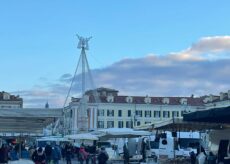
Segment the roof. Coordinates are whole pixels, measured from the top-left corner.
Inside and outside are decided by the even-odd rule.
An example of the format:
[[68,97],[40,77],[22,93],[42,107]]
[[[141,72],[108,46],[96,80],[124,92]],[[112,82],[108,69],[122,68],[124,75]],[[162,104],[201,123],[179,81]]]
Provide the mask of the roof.
[[190,121],[207,122],[224,123],[230,123],[230,106],[227,107],[217,108],[215,108],[201,111],[191,112],[193,113],[188,113],[183,115],[185,121]]
[[37,133],[39,134],[43,132],[43,128],[44,128],[48,125],[53,122],[58,118],[62,117],[62,110],[61,108],[51,109],[34,109],[36,108],[31,109],[27,108],[28,109],[0,109],[0,132],[22,133]]
[[[206,95],[199,97],[194,97],[193,95],[185,97],[159,97],[139,96],[134,96],[118,95],[119,91],[114,89],[101,87],[94,90],[87,90],[85,94],[89,96],[89,103],[95,103],[95,100],[93,92],[96,91],[99,93],[99,102],[104,103],[118,103],[137,104],[146,104],[145,99],[146,98],[150,98],[151,100],[152,101],[148,104],[159,105],[187,105],[192,106],[203,107],[210,103],[214,103],[223,101],[230,100],[230,90],[226,93],[221,92],[221,96],[215,95]],[[72,102],[78,102],[81,100],[78,98],[72,98]],[[129,102],[126,101],[127,97],[131,97],[133,101]],[[187,104],[185,103],[181,103],[182,98],[187,100]],[[168,99],[170,103],[165,103],[163,99]],[[110,101],[112,97],[113,101]]]
[[[158,105],[182,105],[180,101],[184,98],[187,99],[187,105],[196,106],[203,106],[204,104],[203,99],[205,98],[201,97],[148,97],[151,98],[151,103],[149,104]],[[132,104],[146,104],[145,100],[146,96],[114,96],[114,98],[113,102],[110,102],[108,101],[106,96],[100,96],[100,102],[103,103],[125,103],[130,104],[130,102],[127,102],[126,99],[128,97],[132,97],[133,99]],[[89,103],[94,103],[95,101],[95,100],[92,95],[89,98]],[[163,99],[166,98],[170,99],[168,104],[163,103]],[[76,100],[78,100],[77,98]]]
[[[0,101],[22,101],[23,99],[18,96],[12,95],[11,95],[8,93],[4,91],[0,92]],[[8,100],[4,99],[3,96],[5,93],[9,94],[10,95],[10,99]]]

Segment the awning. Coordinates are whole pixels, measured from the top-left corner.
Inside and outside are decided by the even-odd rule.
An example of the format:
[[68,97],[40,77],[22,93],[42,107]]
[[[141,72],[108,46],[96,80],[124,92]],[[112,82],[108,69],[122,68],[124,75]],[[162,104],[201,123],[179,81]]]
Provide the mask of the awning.
[[0,132],[3,137],[5,133],[9,133],[13,134],[15,133],[19,133],[23,135],[28,135],[31,133],[35,134],[39,134],[43,133],[43,128],[44,128],[51,123],[57,121],[55,120],[61,117],[62,117],[62,109],[60,108],[50,109],[46,109],[42,108],[42,109],[35,108],[31,109],[27,108],[22,108],[24,109],[0,109]]
[[134,129],[137,130],[149,130],[153,129],[153,124],[151,123],[147,124],[144,124],[139,126],[135,126]]
[[230,106],[227,107],[217,108],[205,110],[193,112],[191,113],[184,114],[183,117],[185,121],[191,121],[206,122],[223,123],[230,123]]
[[133,138],[141,136],[146,136],[151,135],[151,133],[147,131],[134,130],[129,128],[109,128],[107,129],[101,129],[97,131],[101,133],[101,134],[99,138]]
[[165,121],[154,124],[154,129],[159,130],[176,131],[199,131],[212,129],[215,130],[226,129],[230,128],[230,124],[219,123],[203,122],[185,121],[184,121],[181,119],[171,119],[166,121]]

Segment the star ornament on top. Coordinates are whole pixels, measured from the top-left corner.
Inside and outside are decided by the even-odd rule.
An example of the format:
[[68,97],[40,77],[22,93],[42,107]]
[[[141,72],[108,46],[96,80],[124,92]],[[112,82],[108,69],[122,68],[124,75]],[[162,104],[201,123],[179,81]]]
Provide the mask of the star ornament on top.
[[76,37],[77,36],[79,40],[77,48],[82,49],[88,50],[89,48],[88,43],[89,41],[92,37],[85,38],[81,36],[80,37],[77,33]]

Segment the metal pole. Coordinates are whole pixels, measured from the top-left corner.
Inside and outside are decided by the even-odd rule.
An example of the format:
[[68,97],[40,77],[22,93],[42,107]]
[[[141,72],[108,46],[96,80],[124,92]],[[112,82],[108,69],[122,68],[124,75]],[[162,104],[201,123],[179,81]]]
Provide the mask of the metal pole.
[[19,137],[19,160],[21,157],[22,148],[21,141],[21,134]]
[[134,102],[134,108],[135,106],[134,111],[135,109],[134,114],[134,126],[135,128],[137,119],[136,112],[136,99]]
[[82,53],[81,51],[82,59],[82,98],[83,98],[85,91],[85,72],[86,74],[85,69],[85,57],[86,59],[85,50],[83,46],[82,48]]

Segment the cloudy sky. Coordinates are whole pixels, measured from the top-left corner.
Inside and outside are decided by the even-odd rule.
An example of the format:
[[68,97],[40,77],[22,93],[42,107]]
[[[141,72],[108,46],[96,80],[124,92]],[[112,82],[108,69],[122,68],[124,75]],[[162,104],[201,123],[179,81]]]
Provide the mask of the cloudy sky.
[[[43,107],[47,100],[51,107],[63,107],[80,55],[80,51],[77,47],[78,40],[76,34],[87,37],[93,35],[87,55],[92,74],[95,87],[107,87],[119,90],[121,95],[179,96],[200,96],[208,94],[219,94],[219,92],[225,92],[230,89],[230,24],[229,20],[230,12],[230,1],[202,1],[197,0],[189,1],[176,0],[172,1],[133,0],[95,1],[85,1],[69,0],[65,1],[53,0],[48,1],[44,0],[35,1],[23,0],[0,1],[0,62],[0,91],[6,91],[21,96],[24,100],[24,107]],[[80,87],[80,76],[76,76],[75,81],[68,97],[79,95]]]

